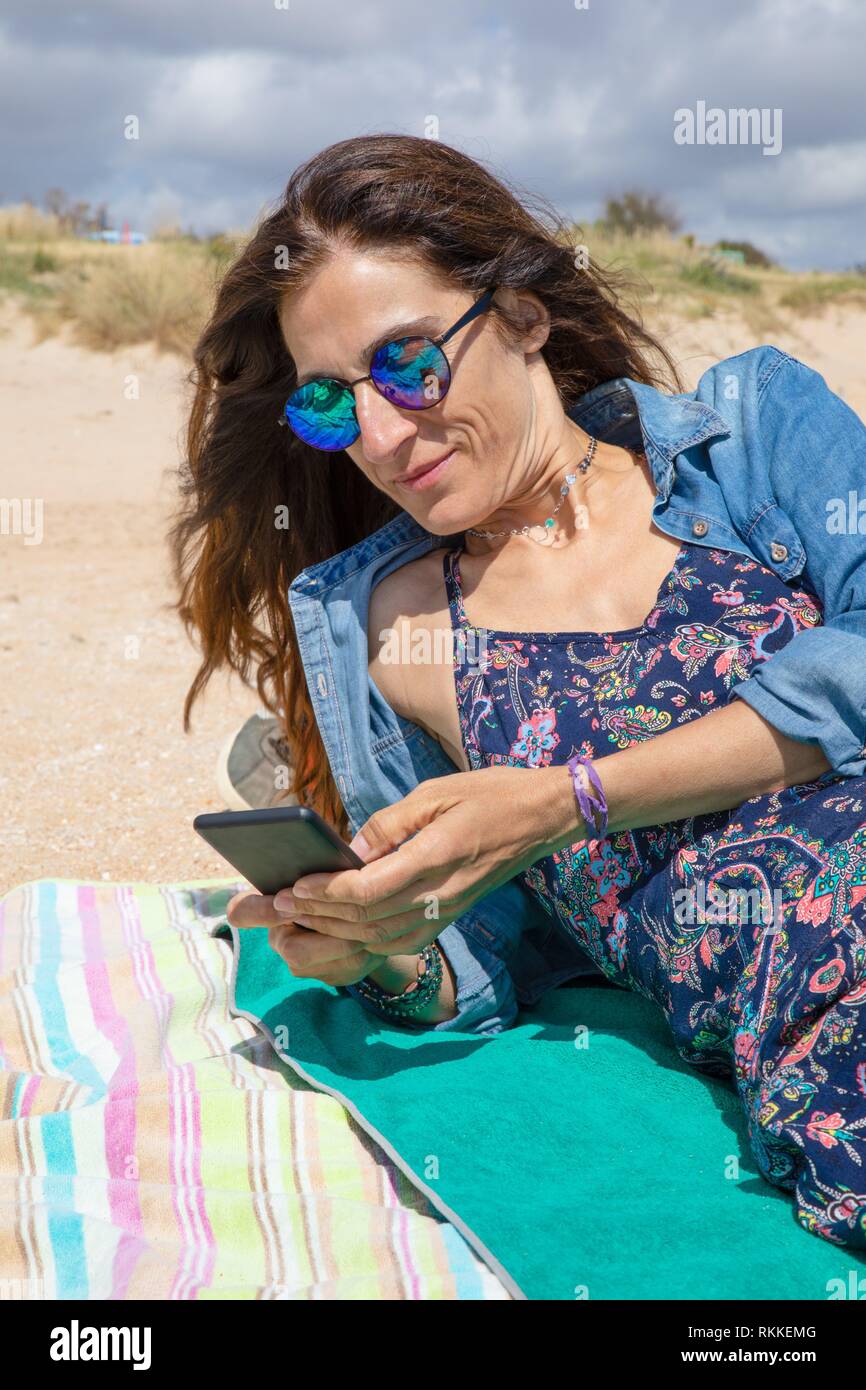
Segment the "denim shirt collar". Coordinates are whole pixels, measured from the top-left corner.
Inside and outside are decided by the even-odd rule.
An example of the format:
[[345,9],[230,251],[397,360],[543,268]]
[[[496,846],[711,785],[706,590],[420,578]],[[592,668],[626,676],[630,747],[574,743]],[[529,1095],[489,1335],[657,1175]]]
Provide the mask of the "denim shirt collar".
[[730,435],[730,427],[712,407],[685,394],[667,395],[656,388],[622,376],[600,385],[581,397],[566,413],[590,433],[597,433],[612,443],[620,443],[645,452],[661,502],[667,502],[674,481],[674,461],[677,455],[712,438]]

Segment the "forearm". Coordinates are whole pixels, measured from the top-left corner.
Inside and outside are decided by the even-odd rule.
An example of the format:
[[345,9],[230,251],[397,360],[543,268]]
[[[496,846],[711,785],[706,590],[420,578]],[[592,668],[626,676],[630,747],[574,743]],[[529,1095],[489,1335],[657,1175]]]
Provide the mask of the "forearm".
[[[663,823],[690,816],[735,807],[751,797],[817,778],[831,767],[820,746],[785,737],[743,701],[736,700],[697,719],[596,761],[608,805],[608,833]],[[586,830],[576,808],[567,767],[545,769],[542,775],[549,778],[549,793],[559,809],[562,843]]]

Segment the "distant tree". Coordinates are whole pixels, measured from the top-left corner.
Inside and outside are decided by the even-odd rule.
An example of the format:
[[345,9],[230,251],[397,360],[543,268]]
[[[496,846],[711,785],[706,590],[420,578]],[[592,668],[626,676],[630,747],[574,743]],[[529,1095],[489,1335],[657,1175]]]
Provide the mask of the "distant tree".
[[738,251],[743,253],[745,264],[762,268],[771,268],[775,263],[764,253],[748,241],[736,241],[724,239],[716,242],[713,249]]
[[71,199],[65,189],[58,187],[52,187],[47,190],[41,203],[46,213],[57,218],[61,231],[75,235],[79,235],[85,232],[107,230],[111,225],[107,203],[102,203],[92,207],[88,201],[79,199]]
[[64,221],[69,231],[76,235],[89,229],[92,224],[92,218],[90,212],[90,203],[80,200],[73,203],[68,209]]
[[52,187],[47,190],[42,202],[47,213],[55,215],[62,221],[68,205],[68,195],[62,188]]
[[681,221],[676,212],[666,204],[660,194],[642,192],[638,190],[628,190],[616,199],[606,199],[603,225],[607,230],[627,235],[663,230],[674,233],[680,229]]

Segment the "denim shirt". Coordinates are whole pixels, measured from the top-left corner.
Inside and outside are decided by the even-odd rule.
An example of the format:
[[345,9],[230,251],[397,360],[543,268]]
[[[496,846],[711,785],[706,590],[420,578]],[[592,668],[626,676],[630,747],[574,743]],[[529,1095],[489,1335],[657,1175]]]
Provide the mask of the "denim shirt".
[[[866,427],[816,371],[769,344],[723,360],[703,373],[694,392],[670,394],[624,377],[608,381],[584,395],[566,411],[583,430],[605,442],[645,452],[657,490],[652,515],[656,527],[677,540],[733,550],[810,589],[823,603],[823,625],[799,633],[734,690],[767,721],[790,738],[820,744],[831,767],[844,776],[862,776],[866,761]],[[377,809],[403,798],[421,781],[458,770],[436,740],[391,709],[368,674],[367,622],[371,590],[384,576],[435,547],[455,546],[464,536],[434,536],[405,512],[349,549],[301,572],[290,586],[289,599],[305,674],[322,739],[354,834]],[[533,1004],[550,988],[573,976],[602,973],[563,933],[518,878],[483,897],[437,938],[455,973],[457,1013],[434,1028],[494,1034],[514,1022],[519,1007]]]

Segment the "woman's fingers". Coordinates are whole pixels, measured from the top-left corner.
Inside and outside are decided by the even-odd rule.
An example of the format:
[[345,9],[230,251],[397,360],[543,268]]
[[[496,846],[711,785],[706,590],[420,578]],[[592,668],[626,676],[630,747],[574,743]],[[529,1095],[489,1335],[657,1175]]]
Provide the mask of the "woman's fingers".
[[375,965],[375,960],[359,942],[340,940],[284,923],[268,928],[268,944],[286,963],[295,977],[311,978],[334,984],[351,983],[362,977]]
[[355,898],[351,901],[328,898],[298,899],[283,918],[325,934],[340,938],[359,941],[373,951],[389,950],[394,938],[422,922],[453,918],[457,910],[450,897],[446,898],[441,894],[413,890],[405,894],[398,894],[393,897],[365,894],[362,900]]
[[231,925],[239,929],[265,926],[286,925],[286,916],[276,911],[273,896],[265,896],[249,890],[242,890],[231,899],[226,908],[226,916]]
[[409,954],[420,950],[439,934],[457,913],[447,909],[441,916],[425,915],[425,909],[421,907],[366,924],[354,924],[354,938],[346,937],[347,923],[341,919],[318,916],[309,918],[309,925],[314,928],[308,935],[320,935],[342,945],[361,945],[368,953],[383,957],[387,955]]
[[[456,895],[459,867],[455,860],[459,854],[442,843],[445,839],[441,823],[424,830],[393,852],[356,870],[337,871],[330,874],[312,874],[299,879],[292,889],[281,890],[275,897],[275,906],[291,919],[310,917],[315,928],[370,942],[388,941],[392,932],[387,919],[406,913],[431,915],[445,909],[451,898]],[[384,928],[381,936],[363,929],[365,925]],[[319,927],[319,918],[327,919],[329,925]]]
[[285,961],[293,975],[300,978],[311,978],[335,986],[355,983],[369,973],[381,958],[374,955],[358,940],[342,939],[334,934],[328,935],[296,925],[273,908],[273,897],[243,890],[229,902],[226,913],[229,923],[238,928],[267,927],[269,946]]
[[367,863],[391,852],[428,824],[454,801],[454,787],[444,787],[445,779],[431,779],[419,786],[401,800],[374,813],[361,827],[349,846]]

